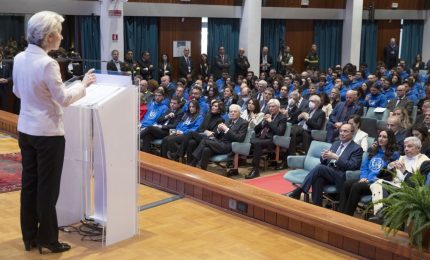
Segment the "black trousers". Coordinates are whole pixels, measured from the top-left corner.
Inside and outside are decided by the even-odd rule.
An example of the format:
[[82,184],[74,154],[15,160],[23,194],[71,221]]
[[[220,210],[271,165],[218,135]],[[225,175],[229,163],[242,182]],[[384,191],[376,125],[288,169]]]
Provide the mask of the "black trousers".
[[180,155],[183,156],[186,152],[187,158],[187,160],[191,160],[192,159],[192,155],[194,151],[198,146],[202,140],[206,138],[206,137],[197,132],[196,132],[193,131],[186,134],[186,140],[183,141],[179,150]]
[[58,241],[58,225],[56,211],[55,207],[59,196],[61,176],[63,166],[65,146],[65,141],[64,136],[32,136],[19,132],[19,144],[22,156],[22,179],[21,202],[21,227],[23,239],[26,240],[36,239],[39,244],[43,244],[52,243]]
[[217,139],[210,139],[206,138],[201,141],[195,150],[192,154],[192,155],[195,159],[200,160],[200,165],[202,169],[206,170],[209,162],[210,157],[214,154],[225,154],[231,152],[231,143],[226,142],[222,142]]
[[335,184],[338,190],[340,190],[344,182],[346,177],[345,172],[339,170],[332,167],[320,164],[311,171],[312,175],[312,201],[314,205],[322,206],[323,196],[323,189],[325,185]]
[[291,137],[289,149],[288,151],[290,155],[295,155],[296,153],[296,146],[302,142],[303,146],[305,153],[307,153],[309,149],[312,140],[311,135],[311,133],[306,130],[304,130],[302,126],[297,125],[293,125],[292,129],[291,130]]
[[170,135],[163,138],[161,146],[161,155],[162,157],[167,158],[167,153],[168,151],[172,153],[178,153],[180,148],[181,143],[185,141],[186,139],[185,135]]
[[263,153],[263,149],[270,149],[274,147],[274,145],[272,139],[271,139],[252,138],[250,141],[253,152],[253,159],[252,164],[253,168],[255,171],[259,171],[259,167],[260,159]]
[[142,139],[141,151],[146,152],[150,152],[151,142],[152,141],[156,139],[161,139],[169,135],[169,130],[153,126],[149,126],[145,128],[145,129],[141,131],[140,136],[141,141]]
[[371,195],[370,184],[368,183],[361,183],[356,180],[347,180],[344,184],[341,190],[340,195],[340,200],[339,211],[346,214],[353,216],[357,206],[362,196],[367,195]]

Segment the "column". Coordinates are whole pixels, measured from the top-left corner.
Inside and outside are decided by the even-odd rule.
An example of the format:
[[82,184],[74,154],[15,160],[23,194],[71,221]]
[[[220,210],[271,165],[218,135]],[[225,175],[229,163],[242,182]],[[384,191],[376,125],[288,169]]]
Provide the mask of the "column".
[[351,63],[358,66],[360,62],[361,33],[362,27],[363,4],[363,0],[347,0],[345,11],[344,23],[343,23],[342,46],[342,58],[341,60],[342,66],[348,63]]
[[[116,1],[108,0],[102,0],[101,3],[100,15],[100,19],[101,57],[101,69],[106,70],[107,61],[111,60],[111,51],[115,49],[119,51],[120,55],[120,60],[124,61],[124,43],[123,20],[123,16],[124,12],[123,7],[123,1],[115,0]],[[118,16],[117,16],[119,11],[122,13]],[[112,15],[112,13],[116,13],[116,15]],[[119,10],[113,12],[112,10]]]
[[261,36],[261,12],[262,0],[244,0],[243,5],[239,39],[239,48],[244,47],[246,52],[245,55],[247,56],[250,63],[250,67],[249,70],[253,71],[257,76],[259,72],[260,46]]
[[423,39],[422,58],[423,61],[426,62],[430,59],[430,48],[427,47],[430,46],[430,10],[426,10],[426,18],[424,22]]

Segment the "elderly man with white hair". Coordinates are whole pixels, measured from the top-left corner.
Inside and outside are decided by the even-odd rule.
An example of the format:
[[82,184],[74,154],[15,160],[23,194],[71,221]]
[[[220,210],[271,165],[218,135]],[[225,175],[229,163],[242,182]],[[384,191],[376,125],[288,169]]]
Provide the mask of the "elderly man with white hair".
[[[419,138],[415,137],[407,137],[404,141],[404,150],[405,154],[404,156],[400,156],[399,160],[392,162],[388,164],[387,169],[390,170],[395,171],[396,175],[392,180],[388,179],[386,180],[380,179],[371,185],[370,188],[372,192],[372,201],[375,202],[383,198],[384,196],[384,191],[382,185],[383,182],[394,186],[399,187],[401,183],[408,179],[411,175],[416,173],[416,171],[420,169],[421,165],[424,161],[430,160],[426,155],[420,153],[421,148],[422,144]],[[377,212],[384,206],[380,203],[374,205],[374,213],[376,216]],[[377,218],[371,219],[376,222]]]
[[264,117],[262,122],[257,125],[254,129],[255,133],[255,137],[251,139],[251,147],[253,151],[253,159],[252,164],[253,168],[251,172],[245,176],[246,179],[250,179],[254,178],[259,177],[259,167],[260,159],[262,155],[263,149],[268,148],[274,147],[273,140],[273,135],[284,135],[286,128],[287,118],[284,114],[280,113],[280,104],[279,100],[275,99],[271,99],[268,103],[268,113]]
[[[246,136],[248,126],[248,122],[240,117],[241,110],[240,106],[236,104],[232,104],[229,108],[229,118],[226,123],[220,123],[217,128],[217,130],[211,138],[207,138],[202,140],[192,154],[189,165],[195,166],[200,159],[200,165],[202,169],[206,170],[211,156],[217,154],[225,154],[230,153],[232,149],[231,144],[233,142],[243,142]],[[232,175],[237,175],[237,169],[235,174],[229,174]]]

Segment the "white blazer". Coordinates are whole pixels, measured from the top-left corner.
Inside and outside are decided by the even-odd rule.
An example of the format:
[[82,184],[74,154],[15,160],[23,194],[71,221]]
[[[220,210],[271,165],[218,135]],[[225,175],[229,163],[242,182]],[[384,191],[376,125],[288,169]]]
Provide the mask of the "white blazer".
[[363,131],[360,128],[355,135],[353,139],[354,142],[361,146],[364,152],[367,152],[368,148],[368,134]]

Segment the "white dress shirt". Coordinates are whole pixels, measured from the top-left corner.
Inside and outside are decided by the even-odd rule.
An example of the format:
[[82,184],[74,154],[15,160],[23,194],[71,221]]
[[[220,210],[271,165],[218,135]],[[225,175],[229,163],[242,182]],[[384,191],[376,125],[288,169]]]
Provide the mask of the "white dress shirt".
[[73,87],[66,88],[61,78],[60,68],[58,62],[47,55],[43,49],[33,44],[29,44],[26,50],[18,54],[14,59],[13,82],[14,82],[13,91],[16,96],[21,99],[21,108],[18,123],[18,131],[29,135],[38,136],[60,136],[64,135],[64,128],[62,118],[63,111],[62,106],[67,106],[86,95],[85,88],[82,84],[74,84]]

